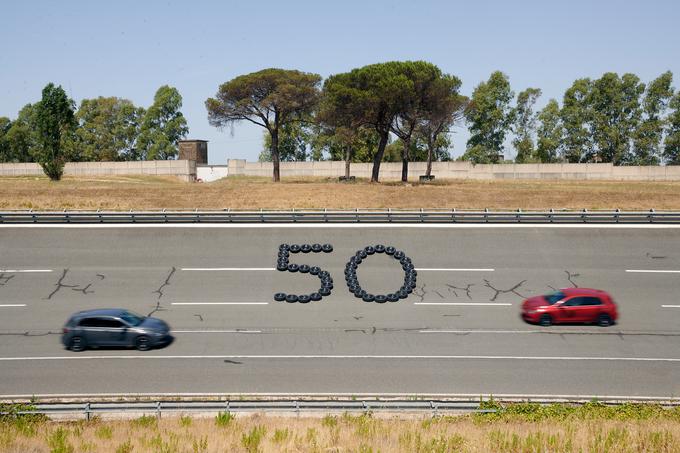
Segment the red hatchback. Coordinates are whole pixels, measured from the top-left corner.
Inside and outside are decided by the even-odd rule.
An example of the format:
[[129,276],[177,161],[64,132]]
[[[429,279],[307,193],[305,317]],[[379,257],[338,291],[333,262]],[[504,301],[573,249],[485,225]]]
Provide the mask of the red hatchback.
[[596,323],[601,326],[608,326],[614,323],[618,317],[617,306],[609,294],[601,290],[584,288],[565,288],[543,296],[532,297],[524,301],[522,305],[522,318],[527,322],[548,326],[559,323]]

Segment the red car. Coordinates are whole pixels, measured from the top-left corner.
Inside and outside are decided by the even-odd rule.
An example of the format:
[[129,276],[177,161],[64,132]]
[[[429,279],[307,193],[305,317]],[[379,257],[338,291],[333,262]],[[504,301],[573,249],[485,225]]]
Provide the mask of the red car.
[[542,326],[548,326],[559,323],[595,323],[601,326],[611,326],[618,318],[617,307],[611,296],[602,290],[583,288],[565,288],[543,296],[532,297],[524,301],[522,305],[522,318],[527,322],[540,324]]

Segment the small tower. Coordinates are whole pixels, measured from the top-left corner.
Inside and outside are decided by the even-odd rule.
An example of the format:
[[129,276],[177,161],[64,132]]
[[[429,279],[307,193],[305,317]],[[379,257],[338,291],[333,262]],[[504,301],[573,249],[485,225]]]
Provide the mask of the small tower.
[[192,160],[196,162],[196,164],[207,164],[208,160],[208,150],[207,145],[208,141],[204,140],[179,140],[179,160]]

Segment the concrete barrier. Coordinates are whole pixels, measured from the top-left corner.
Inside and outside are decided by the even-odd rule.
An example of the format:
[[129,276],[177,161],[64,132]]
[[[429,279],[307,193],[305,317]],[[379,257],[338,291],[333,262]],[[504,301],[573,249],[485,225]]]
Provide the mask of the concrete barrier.
[[[65,176],[100,176],[123,175],[139,175],[174,176],[188,182],[196,181],[196,161],[180,160],[170,160],[158,161],[134,161],[112,162],[70,162],[65,164],[64,172]],[[45,174],[38,163],[0,163],[0,176],[23,176],[30,175],[41,176]]]
[[[675,181],[680,181],[680,166],[614,166],[609,163],[566,163],[544,164],[484,164],[474,165],[469,162],[454,161],[450,162],[432,162],[432,173],[436,179],[479,179],[483,180],[502,179],[583,180]],[[281,162],[281,177],[327,177],[336,178],[344,175],[345,165],[343,161],[320,161],[316,162]],[[239,159],[228,159],[229,175],[237,175],[271,177],[274,165],[270,162],[249,162]],[[380,165],[380,179],[386,181],[401,179],[402,163],[387,162]],[[372,163],[352,163],[351,168],[351,175],[361,178],[371,178]],[[409,167],[409,180],[415,182],[426,172],[426,162],[410,162]]]

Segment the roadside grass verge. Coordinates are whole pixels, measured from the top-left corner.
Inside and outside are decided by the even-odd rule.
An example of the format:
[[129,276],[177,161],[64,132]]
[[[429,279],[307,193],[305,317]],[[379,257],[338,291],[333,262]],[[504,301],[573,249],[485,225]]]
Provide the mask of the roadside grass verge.
[[680,210],[680,182],[568,181],[546,181],[526,180],[496,181],[450,180],[422,184],[391,182],[373,184],[364,179],[351,183],[341,183],[329,178],[287,178],[275,185],[269,178],[247,177],[231,177],[211,183],[186,183],[171,177],[135,176],[112,177],[67,177],[59,182],[52,182],[43,177],[0,177],[0,209],[28,209],[43,210],[82,209],[138,210],[149,209],[318,209],[390,208],[525,209],[601,209],[646,210],[652,208],[660,210]]
[[193,418],[187,415],[153,420],[148,416],[132,420],[56,422],[33,416],[7,416],[0,419],[0,452],[113,452],[117,453],[150,452],[166,453],[181,452],[347,452],[579,452],[680,452],[680,409],[648,404],[629,404],[610,406],[594,402],[582,405],[556,404],[546,406],[528,403],[502,405],[491,401],[483,404],[483,408],[494,409],[494,413],[447,416],[346,414],[317,417],[282,417],[262,415],[239,416],[223,413],[211,418]]

